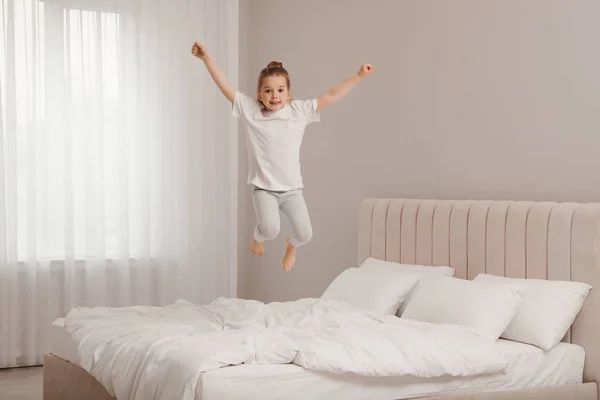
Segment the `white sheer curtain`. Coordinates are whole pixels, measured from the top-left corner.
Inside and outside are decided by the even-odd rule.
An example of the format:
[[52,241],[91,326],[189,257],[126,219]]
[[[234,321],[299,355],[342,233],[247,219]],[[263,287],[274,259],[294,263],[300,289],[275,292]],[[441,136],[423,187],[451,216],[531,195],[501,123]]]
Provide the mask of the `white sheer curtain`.
[[237,84],[238,2],[229,0],[0,0],[0,90],[1,94],[0,129],[0,367],[40,364],[48,345],[47,331],[52,321],[77,306],[165,305],[181,297],[200,304],[219,296],[236,296],[237,123],[230,116],[230,106],[209,78],[201,62],[189,54],[194,40],[203,40],[208,46],[233,84]]

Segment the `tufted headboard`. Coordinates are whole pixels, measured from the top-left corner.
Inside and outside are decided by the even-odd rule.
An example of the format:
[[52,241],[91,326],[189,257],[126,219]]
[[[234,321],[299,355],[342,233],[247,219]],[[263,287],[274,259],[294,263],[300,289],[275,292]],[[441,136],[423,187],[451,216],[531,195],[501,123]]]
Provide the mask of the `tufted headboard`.
[[555,280],[570,280],[588,283],[593,287],[571,329],[564,340],[580,345],[585,349],[584,382],[600,382],[600,204],[556,203],[549,202],[438,200],[397,199],[365,199],[360,206],[358,229],[358,264],[370,257],[399,262],[432,266],[445,265],[456,269],[455,277],[470,279],[483,272],[501,276]]

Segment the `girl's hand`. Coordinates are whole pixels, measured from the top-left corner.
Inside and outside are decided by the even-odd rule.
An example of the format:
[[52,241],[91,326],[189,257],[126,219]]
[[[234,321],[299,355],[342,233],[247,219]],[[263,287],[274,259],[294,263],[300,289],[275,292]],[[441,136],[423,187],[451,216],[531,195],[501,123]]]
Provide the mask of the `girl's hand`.
[[206,47],[202,44],[195,42],[192,48],[191,53],[196,57],[202,60],[204,60],[207,55],[208,55],[208,51]]
[[375,70],[375,68],[370,64],[362,64],[362,65],[358,73],[359,77],[363,78],[368,76],[374,72]]

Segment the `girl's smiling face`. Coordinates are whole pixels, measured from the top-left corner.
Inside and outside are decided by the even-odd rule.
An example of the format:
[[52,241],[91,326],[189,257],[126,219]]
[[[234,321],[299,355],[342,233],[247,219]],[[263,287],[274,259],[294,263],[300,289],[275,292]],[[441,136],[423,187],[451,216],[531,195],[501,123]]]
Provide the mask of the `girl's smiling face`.
[[268,111],[276,111],[282,109],[288,102],[290,98],[289,91],[286,78],[283,76],[269,76],[264,78],[260,92],[258,93],[258,97]]

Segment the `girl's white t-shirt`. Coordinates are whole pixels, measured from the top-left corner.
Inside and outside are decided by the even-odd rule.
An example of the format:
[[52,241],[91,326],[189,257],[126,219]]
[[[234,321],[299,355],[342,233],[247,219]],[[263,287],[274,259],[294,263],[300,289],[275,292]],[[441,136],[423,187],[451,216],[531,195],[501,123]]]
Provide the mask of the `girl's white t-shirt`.
[[300,165],[300,149],[304,135],[305,127],[309,124],[320,120],[320,114],[317,110],[317,100],[294,100],[287,104],[282,109],[275,111],[266,111],[258,101],[236,90],[233,105],[232,115],[241,120],[247,139],[247,145],[249,164],[248,183],[267,190],[284,191],[302,188],[303,184]]

